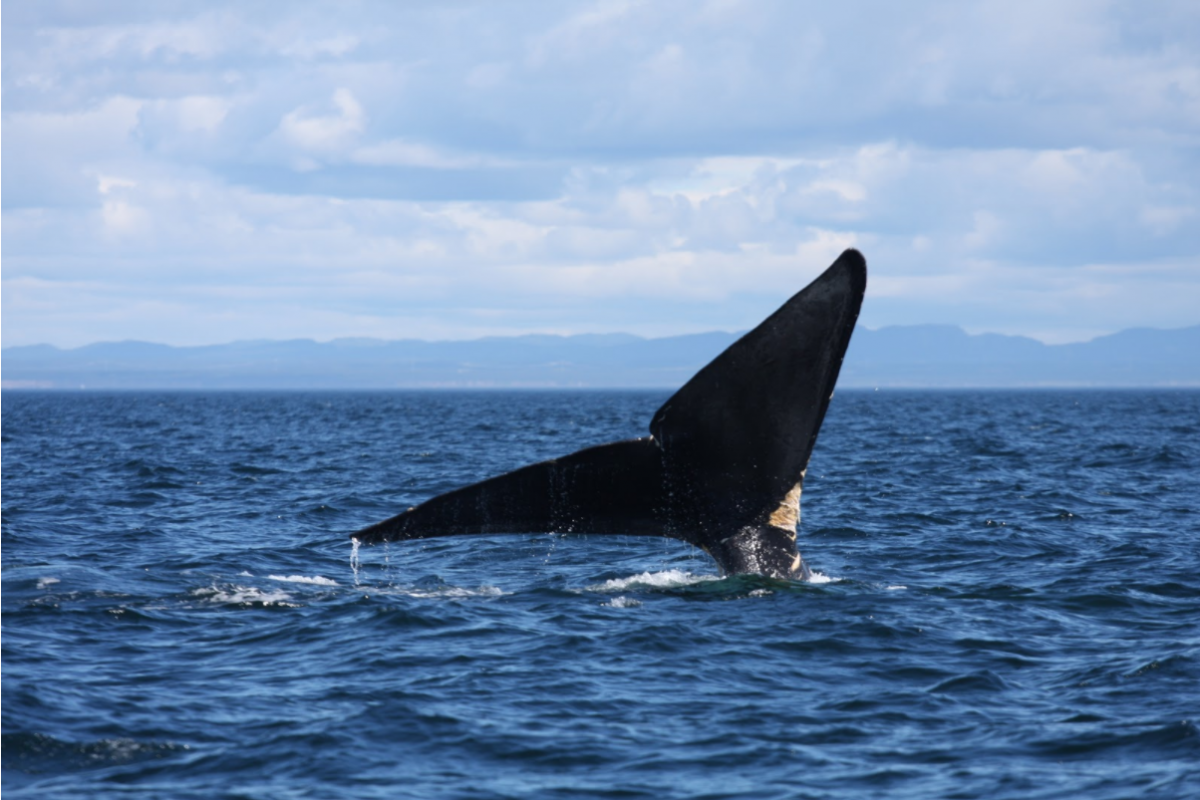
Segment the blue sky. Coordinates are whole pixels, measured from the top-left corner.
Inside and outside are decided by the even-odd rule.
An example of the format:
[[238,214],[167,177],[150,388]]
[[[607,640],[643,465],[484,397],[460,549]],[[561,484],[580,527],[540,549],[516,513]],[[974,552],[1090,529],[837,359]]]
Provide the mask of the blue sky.
[[3,346],[133,339],[182,344],[305,337],[470,338],[483,335],[625,331],[650,336],[751,327],[850,245],[864,250],[872,272],[861,322],[869,327],[934,322],[1064,343],[1135,326],[1180,327],[1200,323],[1200,3],[1181,2],[713,2],[394,3],[6,3],[3,12]]

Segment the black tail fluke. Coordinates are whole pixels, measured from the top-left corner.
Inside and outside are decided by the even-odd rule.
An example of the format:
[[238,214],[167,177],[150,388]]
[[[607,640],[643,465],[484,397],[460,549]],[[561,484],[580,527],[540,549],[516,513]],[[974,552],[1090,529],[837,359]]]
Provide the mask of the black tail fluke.
[[586,449],[559,459],[538,463],[441,495],[352,536],[363,543],[466,534],[563,531],[600,534],[658,535],[681,539],[707,550],[727,573],[754,572],[782,578],[806,574],[795,543],[803,478],[859,313],[866,286],[866,263],[859,251],[847,250],[819,277],[697,373],[656,412],[649,428],[653,436]]

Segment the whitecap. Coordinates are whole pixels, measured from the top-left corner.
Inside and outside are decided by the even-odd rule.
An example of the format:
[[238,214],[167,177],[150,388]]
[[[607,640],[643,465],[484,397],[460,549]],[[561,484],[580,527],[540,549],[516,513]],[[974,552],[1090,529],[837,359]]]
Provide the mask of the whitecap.
[[672,569],[659,572],[646,572],[625,578],[607,580],[600,584],[588,587],[591,591],[619,591],[632,587],[675,588],[709,581],[720,580],[720,576],[708,575],[697,575],[680,569]]
[[267,575],[268,579],[281,582],[286,582],[317,585],[328,586],[336,586],[339,584],[335,580],[319,576],[312,576],[292,575],[288,576],[276,575]]
[[815,584],[825,584],[835,582],[839,582],[843,579],[828,576],[822,573],[812,570],[807,580],[807,582]]
[[228,603],[242,605],[248,604],[265,606],[278,605],[290,605],[291,596],[282,590],[264,591],[254,587],[233,585],[226,587],[211,586],[193,590],[191,595],[216,603]]
[[37,584],[36,583],[37,589],[45,589],[55,584],[60,583],[60,579],[53,577],[43,577],[38,579]]
[[630,608],[637,607],[642,605],[641,601],[628,598],[622,595],[623,596],[618,596],[600,605],[602,605],[617,608]]
[[399,594],[420,599],[449,598],[453,599],[473,597],[499,597],[510,593],[493,586],[481,586],[475,589],[449,586],[430,589],[391,587],[387,593],[392,594]]

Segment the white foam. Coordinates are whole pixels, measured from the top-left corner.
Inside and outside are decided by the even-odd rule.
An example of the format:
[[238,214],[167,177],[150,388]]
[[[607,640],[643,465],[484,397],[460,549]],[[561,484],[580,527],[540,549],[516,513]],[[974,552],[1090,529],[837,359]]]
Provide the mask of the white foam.
[[678,569],[672,569],[659,572],[646,572],[626,578],[608,580],[600,584],[588,588],[594,591],[619,591],[632,587],[674,588],[691,585],[707,581],[720,580],[720,576],[706,575],[698,575]]
[[488,586],[481,586],[475,589],[448,586],[432,589],[425,589],[394,587],[390,587],[386,594],[398,594],[421,599],[448,598],[454,599],[472,597],[496,597],[510,594],[496,587]]
[[889,591],[900,590],[906,590],[908,587],[904,585],[890,585],[885,588]]
[[45,589],[52,585],[60,583],[60,579],[53,577],[43,577],[38,579],[37,584],[36,583],[37,589]]
[[807,582],[815,584],[825,584],[833,582],[840,582],[841,578],[836,578],[830,577],[814,570],[810,572]]
[[268,579],[276,581],[326,586],[335,586],[339,585],[335,580],[319,576],[312,576],[292,575],[288,576],[274,575],[267,575]]
[[617,608],[630,608],[637,607],[642,605],[641,601],[628,598],[624,596],[618,596],[602,604],[602,605]]
[[216,603],[228,603],[242,605],[246,604],[267,606],[276,605],[290,605],[291,596],[282,590],[264,591],[257,588],[234,585],[223,588],[215,586],[196,589],[192,591],[192,595]]

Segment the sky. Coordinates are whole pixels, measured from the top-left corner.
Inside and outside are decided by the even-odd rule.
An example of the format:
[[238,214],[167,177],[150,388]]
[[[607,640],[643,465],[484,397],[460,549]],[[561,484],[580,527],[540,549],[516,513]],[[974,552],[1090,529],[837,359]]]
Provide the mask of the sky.
[[365,337],[451,339],[496,335],[628,332],[650,337],[752,327],[852,245],[864,251],[871,273],[860,323],[869,327],[937,323],[1062,343],[1136,327],[1173,328],[1200,324],[1200,2],[1012,0],[997,2],[466,2],[10,2],[2,11],[2,344],[74,346],[126,338],[187,346],[258,339]]

